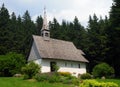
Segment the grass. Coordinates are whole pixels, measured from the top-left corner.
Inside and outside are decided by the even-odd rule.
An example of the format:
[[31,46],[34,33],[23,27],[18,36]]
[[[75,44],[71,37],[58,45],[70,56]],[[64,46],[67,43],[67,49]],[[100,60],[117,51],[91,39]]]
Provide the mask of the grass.
[[0,87],[72,87],[74,86],[65,84],[57,83],[53,83],[43,82],[39,82],[32,80],[23,80],[22,78],[12,77],[0,77]]
[[[38,82],[34,80],[23,80],[22,78],[12,77],[0,77],[0,87],[75,87],[73,85],[58,83],[54,83],[42,82]],[[117,87],[120,87],[120,79],[108,79],[102,80],[104,79],[96,79],[97,81],[102,82],[113,82],[118,84],[119,86]]]
[[96,79],[97,81],[102,82],[113,82],[118,84],[118,87],[120,87],[120,79],[103,79],[105,80],[101,79]]

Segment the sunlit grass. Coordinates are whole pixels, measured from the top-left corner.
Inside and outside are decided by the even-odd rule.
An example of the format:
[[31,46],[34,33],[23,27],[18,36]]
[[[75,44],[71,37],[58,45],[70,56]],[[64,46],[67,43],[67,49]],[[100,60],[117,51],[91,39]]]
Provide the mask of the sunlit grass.
[[118,84],[119,86],[120,87],[120,79],[97,79],[97,81],[102,82],[113,82]]
[[72,86],[67,84],[57,83],[53,83],[43,82],[39,82],[32,80],[23,80],[22,78],[12,77],[0,77],[0,87],[74,87]]

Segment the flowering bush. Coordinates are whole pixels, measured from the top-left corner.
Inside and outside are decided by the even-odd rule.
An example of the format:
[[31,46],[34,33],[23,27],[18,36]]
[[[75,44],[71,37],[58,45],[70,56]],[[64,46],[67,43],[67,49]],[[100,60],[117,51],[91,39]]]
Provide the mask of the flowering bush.
[[59,75],[67,77],[71,76],[71,73],[69,72],[59,72],[58,71]]
[[116,83],[112,82],[99,82],[95,80],[84,80],[83,83],[80,84],[80,87],[118,87],[118,85]]

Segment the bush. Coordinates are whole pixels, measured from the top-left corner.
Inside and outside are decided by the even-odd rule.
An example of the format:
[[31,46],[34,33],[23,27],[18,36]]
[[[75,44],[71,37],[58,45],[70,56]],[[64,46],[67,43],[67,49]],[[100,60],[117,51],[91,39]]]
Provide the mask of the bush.
[[[26,64],[24,68],[23,66],[21,70],[24,75],[24,79],[29,79],[33,77],[34,76],[36,76],[34,75],[40,71],[40,66],[39,65],[34,63],[35,62],[31,62],[27,64]],[[28,76],[28,78],[25,78],[25,76]]]
[[59,72],[58,71],[59,75],[67,77],[70,77],[71,75],[71,73],[69,72]]
[[89,73],[85,73],[79,76],[81,77],[79,78],[84,79],[91,79],[91,75]]
[[77,79],[72,79],[72,84],[77,85],[77,87],[80,83],[80,80],[76,78]]
[[40,82],[43,81],[47,81],[49,77],[47,74],[43,74],[37,73],[34,78],[38,81]]
[[12,76],[17,73],[20,73],[21,69],[21,66],[22,68],[25,64],[25,59],[23,55],[22,54],[14,53],[16,52],[11,52],[5,55],[0,55],[0,76]]
[[49,77],[48,81],[51,83],[60,82],[60,77],[55,75],[54,75],[50,77]]
[[57,73],[53,72],[55,73],[37,73],[34,78],[38,81],[47,81],[51,83],[60,82],[60,77]]
[[71,79],[67,78],[62,79],[62,83],[66,84],[70,84],[79,85],[80,81],[79,79],[74,77],[74,78]]
[[53,83],[60,82],[66,84],[71,84],[78,85],[79,83],[79,81],[76,77],[72,76],[67,76],[69,75],[65,76],[67,75],[63,76],[56,72],[51,72],[49,73],[40,73],[36,74],[34,78],[38,81],[49,81],[47,82]]
[[80,84],[80,87],[117,87],[119,86],[115,83],[111,82],[98,82],[95,80],[84,80],[83,83]]
[[100,77],[104,76],[108,78],[111,78],[109,77],[113,76],[114,72],[114,69],[107,64],[105,63],[101,63],[97,65],[93,68],[93,72],[92,73],[94,77]]

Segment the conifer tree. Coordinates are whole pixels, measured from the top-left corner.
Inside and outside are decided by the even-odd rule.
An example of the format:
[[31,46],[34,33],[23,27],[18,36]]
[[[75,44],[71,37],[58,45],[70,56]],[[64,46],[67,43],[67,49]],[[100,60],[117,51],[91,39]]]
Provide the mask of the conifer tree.
[[116,76],[119,76],[120,78],[120,72],[119,68],[120,64],[120,0],[113,0],[113,2],[110,13],[110,26],[108,30],[107,29],[109,42],[108,44],[110,49],[108,54],[109,56],[108,62],[115,68],[115,72]]
[[36,20],[36,23],[37,35],[41,35],[41,31],[43,23],[43,18],[40,16],[38,16]]
[[8,50],[10,46],[8,46],[9,44],[8,45],[9,39],[9,35],[8,37],[9,31],[8,32],[9,29],[9,21],[10,23],[9,16],[10,18],[9,13],[7,9],[6,7],[5,9],[4,3],[0,9],[0,54],[6,54],[4,53],[8,52]]

